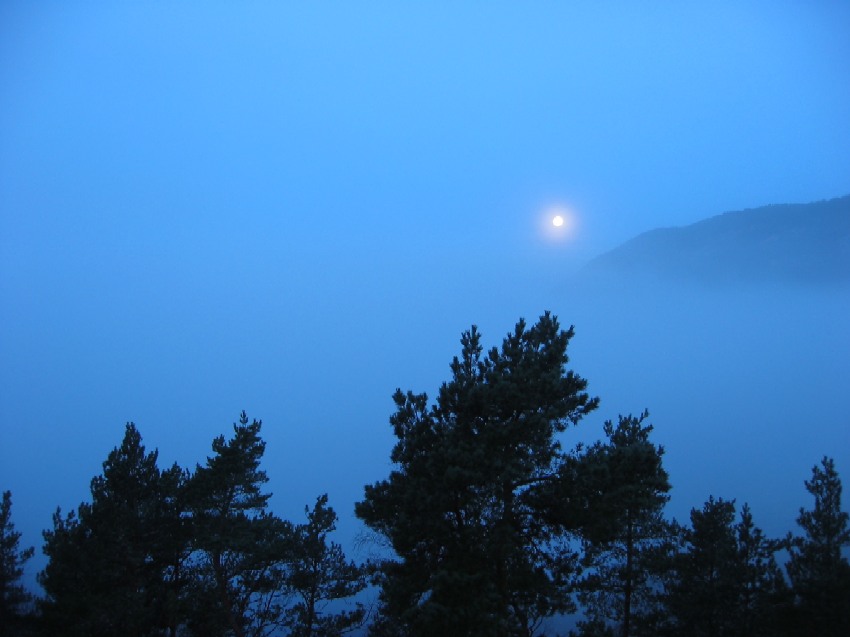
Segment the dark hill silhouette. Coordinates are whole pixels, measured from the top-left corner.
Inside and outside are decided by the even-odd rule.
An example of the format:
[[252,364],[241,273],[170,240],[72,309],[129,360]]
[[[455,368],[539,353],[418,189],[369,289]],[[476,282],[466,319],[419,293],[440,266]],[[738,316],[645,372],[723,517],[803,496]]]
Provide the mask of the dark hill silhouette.
[[722,284],[740,282],[850,283],[850,195],[839,198],[806,204],[773,205],[718,215],[688,226],[651,230],[592,260],[585,268],[587,274],[604,273],[633,276],[657,275],[662,277]]

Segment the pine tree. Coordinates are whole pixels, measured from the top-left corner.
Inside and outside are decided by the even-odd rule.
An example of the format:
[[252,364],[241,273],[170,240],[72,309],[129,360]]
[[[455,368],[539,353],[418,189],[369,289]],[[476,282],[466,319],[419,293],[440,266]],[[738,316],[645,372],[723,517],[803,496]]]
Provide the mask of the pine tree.
[[734,502],[710,497],[701,510],[695,509],[691,510],[691,529],[683,529],[685,550],[674,557],[672,577],[666,597],[667,610],[673,627],[672,634],[686,634],[698,637],[720,637],[735,634],[738,613],[736,608],[738,595],[737,546],[733,524],[735,515]]
[[12,496],[11,491],[4,491],[0,508],[0,636],[13,635],[20,627],[33,599],[21,582],[24,570],[24,564],[34,555],[34,548],[19,549],[21,533],[16,531],[11,518]]
[[365,611],[359,604],[351,611],[340,607],[330,608],[328,604],[351,598],[366,587],[365,569],[346,559],[341,546],[327,539],[328,534],[335,529],[337,517],[333,509],[327,505],[328,499],[326,494],[318,498],[312,510],[305,507],[308,523],[296,525],[293,530],[292,551],[283,583],[287,591],[294,593],[298,601],[286,610],[284,625],[289,627],[291,637],[338,637],[364,621]]
[[580,473],[587,501],[587,519],[584,526],[585,564],[591,570],[583,581],[581,599],[590,615],[599,624],[606,620],[613,621],[618,627],[617,633],[623,637],[635,634],[634,625],[635,619],[650,613],[656,584],[649,559],[658,545],[665,540],[669,530],[662,514],[670,487],[668,476],[662,465],[663,449],[649,441],[652,426],[643,424],[649,413],[645,412],[638,417],[620,416],[616,428],[610,420],[603,427],[609,442],[593,445],[582,457]]
[[736,524],[734,502],[711,497],[701,510],[691,510],[691,529],[682,529],[684,549],[672,557],[665,598],[667,615],[666,634],[678,635],[683,634],[711,637],[748,637],[777,634],[780,630],[779,617],[787,596],[787,590],[774,556],[782,546],[782,542],[768,539],[754,523],[748,504],[742,507],[740,519]]
[[748,637],[769,636],[778,634],[781,628],[780,623],[781,614],[788,601],[788,589],[774,555],[783,547],[781,542],[767,538],[761,529],[755,526],[749,505],[745,503],[741,509],[739,522],[734,527],[737,544],[737,580],[739,585],[737,605],[740,617],[738,624],[738,634]]
[[262,490],[268,479],[260,464],[266,445],[260,436],[261,421],[250,421],[242,411],[239,424],[235,424],[233,438],[217,437],[212,444],[214,455],[208,458],[205,466],[198,466],[189,483],[188,494],[192,526],[193,572],[193,607],[189,624],[194,633],[208,635],[263,635],[280,621],[284,603],[281,584],[291,533],[290,525],[265,510],[271,494]]
[[563,452],[557,436],[598,405],[585,393],[586,381],[566,369],[568,344],[574,331],[561,331],[557,319],[546,312],[530,329],[522,319],[500,346],[484,354],[476,327],[462,334],[462,354],[451,362],[452,378],[441,386],[436,403],[429,406],[426,394],[396,392],[391,424],[398,441],[390,456],[395,466],[388,479],[365,488],[365,499],[356,505],[356,514],[390,542],[399,559],[385,562],[379,575],[382,617],[377,624],[386,635],[393,631],[411,635],[528,635],[541,618],[574,609],[568,586],[575,558],[565,540],[571,522],[557,504],[570,490],[574,472],[567,454]]
[[178,513],[164,505],[173,494],[181,470],[172,467],[165,480],[156,465],[157,452],[146,453],[137,428],[129,422],[121,446],[114,449],[104,463],[103,474],[94,478],[91,484],[92,502],[82,504],[64,519],[57,509],[52,530],[45,532],[45,553],[50,560],[39,578],[47,596],[43,604],[44,621],[47,629],[69,635],[156,635],[173,625],[168,611],[169,601],[173,594],[171,564],[177,540],[174,531],[179,523]]
[[814,498],[814,508],[808,511],[801,508],[797,522],[806,534],[802,537],[788,537],[790,558],[786,566],[796,600],[793,629],[800,635],[817,635],[823,637],[850,635],[850,565],[841,550],[850,545],[850,531],[847,513],[841,510],[841,482],[832,459],[824,457],[820,466],[813,467],[811,480],[805,482],[806,489]]

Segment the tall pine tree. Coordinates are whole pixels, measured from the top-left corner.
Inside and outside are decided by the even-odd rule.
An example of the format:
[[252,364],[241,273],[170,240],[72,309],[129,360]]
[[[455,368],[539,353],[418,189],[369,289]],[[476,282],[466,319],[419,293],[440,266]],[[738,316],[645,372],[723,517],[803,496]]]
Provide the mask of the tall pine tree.
[[684,529],[685,550],[675,557],[671,581],[666,599],[673,634],[686,634],[701,637],[720,637],[734,634],[737,623],[736,601],[738,585],[736,563],[737,545],[733,526],[735,513],[734,502],[711,497],[700,510],[694,508],[691,512],[691,529]]
[[754,524],[749,505],[745,503],[741,509],[739,522],[734,527],[737,543],[737,578],[739,585],[737,606],[740,616],[738,634],[743,636],[766,637],[779,634],[782,628],[781,619],[788,602],[788,588],[776,560],[776,554],[782,547],[782,542],[767,538],[761,529]]
[[573,555],[564,541],[570,520],[553,514],[552,494],[569,492],[573,474],[568,455],[562,450],[558,435],[598,405],[585,393],[586,381],[567,369],[567,347],[574,331],[561,329],[556,318],[547,312],[530,328],[522,319],[497,348],[484,353],[476,327],[462,334],[462,352],[451,364],[452,378],[441,386],[435,405],[429,405],[426,394],[395,392],[396,413],[390,419],[398,441],[390,455],[395,467],[387,479],[366,487],[364,500],[356,505],[356,514],[390,542],[398,558],[386,561],[380,574],[382,612],[379,629],[410,635],[528,635],[541,618],[574,609],[568,587]]
[[238,424],[234,424],[234,435],[227,441],[224,436],[217,437],[212,444],[214,455],[208,458],[205,465],[197,467],[189,482],[189,508],[192,522],[193,578],[194,583],[193,608],[189,624],[194,634],[246,636],[263,635],[279,623],[283,610],[282,580],[291,534],[291,526],[265,510],[271,494],[262,490],[268,479],[260,464],[266,445],[260,436],[261,421],[250,421],[243,411]]
[[645,412],[638,417],[621,415],[616,426],[610,421],[605,423],[604,430],[609,441],[591,446],[582,458],[580,473],[586,500],[586,521],[584,526],[585,564],[590,569],[582,584],[581,599],[590,617],[601,623],[606,620],[614,622],[621,637],[636,635],[634,623],[649,613],[657,583],[652,573],[651,558],[656,548],[668,535],[668,526],[662,515],[670,487],[668,476],[662,465],[663,449],[649,441],[653,425],[643,424],[649,413]]
[[663,634],[714,637],[746,637],[777,634],[779,613],[787,596],[785,585],[774,556],[782,543],[767,539],[753,521],[749,506],[743,505],[739,522],[735,523],[735,502],[711,497],[701,510],[694,509],[691,513],[691,529],[682,529],[684,548],[669,561],[670,570],[664,597],[667,622],[663,622]]
[[841,510],[842,485],[832,459],[824,457],[820,466],[813,467],[811,480],[805,482],[806,489],[814,498],[814,507],[810,510],[801,509],[797,521],[806,535],[789,538],[790,558],[786,566],[795,597],[794,630],[798,635],[817,635],[822,637],[845,636],[850,634],[850,565],[842,550],[850,545],[850,529],[848,525],[848,513]]
[[23,626],[25,616],[29,614],[32,597],[21,582],[24,564],[34,555],[34,548],[20,549],[21,532],[16,531],[11,518],[12,496],[11,491],[4,491],[0,505],[0,636],[13,635]]
[[283,583],[286,589],[295,596],[295,602],[286,609],[284,623],[289,629],[291,637],[339,637],[365,621],[365,612],[360,604],[349,610],[342,606],[340,602],[355,595],[365,588],[367,583],[365,569],[346,559],[340,545],[328,540],[328,536],[335,528],[337,517],[333,509],[328,506],[327,494],[318,497],[313,509],[305,508],[307,523],[296,525],[293,530],[291,553]]
[[57,510],[53,529],[45,532],[44,552],[50,559],[39,579],[47,595],[42,607],[45,624],[49,630],[68,635],[116,635],[138,636],[158,634],[175,626],[170,611],[173,594],[173,557],[179,537],[174,531],[180,524],[178,512],[168,505],[180,480],[181,471],[176,467],[164,473],[157,468],[157,451],[147,453],[135,425],[128,423],[121,446],[112,451],[103,465],[103,474],[94,478],[91,483],[92,502],[81,505],[64,519]]

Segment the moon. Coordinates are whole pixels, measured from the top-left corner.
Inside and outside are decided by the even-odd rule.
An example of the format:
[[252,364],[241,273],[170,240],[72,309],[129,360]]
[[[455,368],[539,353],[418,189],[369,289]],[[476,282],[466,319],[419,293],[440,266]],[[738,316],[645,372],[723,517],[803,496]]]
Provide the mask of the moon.
[[578,217],[575,209],[565,203],[551,203],[541,209],[537,218],[538,229],[541,238],[548,242],[561,245],[572,242],[577,236]]

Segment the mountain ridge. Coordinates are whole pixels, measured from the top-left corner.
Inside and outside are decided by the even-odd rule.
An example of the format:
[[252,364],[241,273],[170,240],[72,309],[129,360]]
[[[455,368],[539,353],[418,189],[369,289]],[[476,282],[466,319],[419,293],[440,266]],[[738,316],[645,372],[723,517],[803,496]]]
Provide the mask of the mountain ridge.
[[686,226],[658,228],[640,234],[617,247],[592,259],[584,268],[585,273],[632,277],[657,276],[719,284],[739,282],[786,282],[804,284],[850,283],[850,194],[842,197],[802,204],[775,204],[719,214]]

